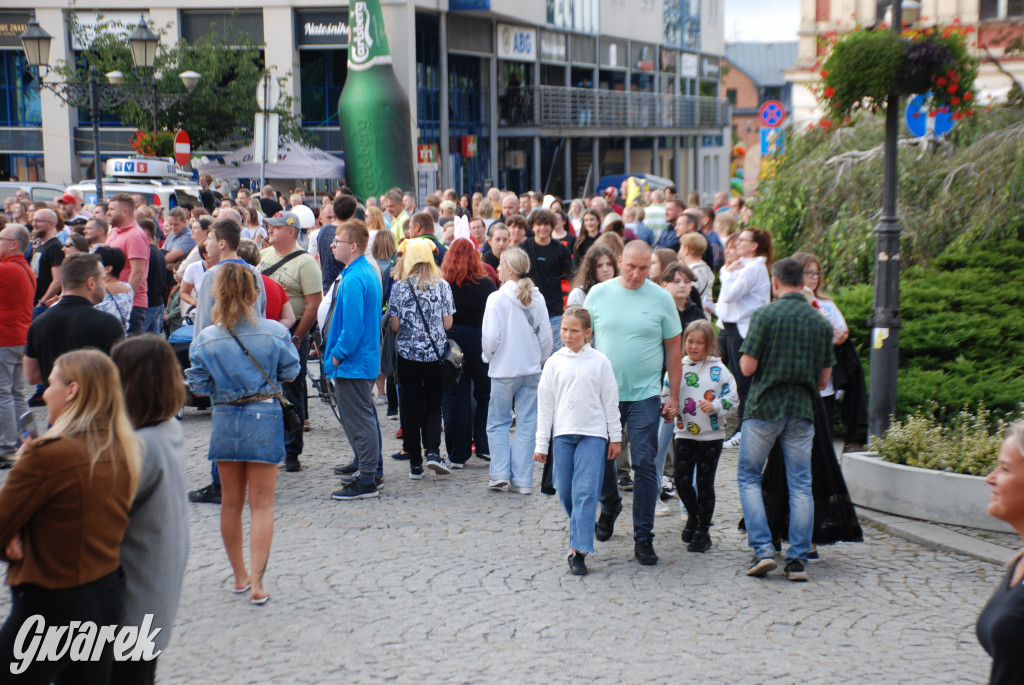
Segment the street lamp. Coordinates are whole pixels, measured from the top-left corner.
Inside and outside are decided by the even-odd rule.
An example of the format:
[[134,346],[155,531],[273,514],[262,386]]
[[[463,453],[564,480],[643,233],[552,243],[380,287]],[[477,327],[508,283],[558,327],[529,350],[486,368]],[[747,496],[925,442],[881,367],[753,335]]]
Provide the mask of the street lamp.
[[44,77],[49,68],[49,54],[52,37],[40,27],[34,15],[30,20],[26,29],[20,36],[28,67],[39,70],[38,84],[55,94],[69,105],[76,107],[88,105],[93,133],[95,180],[98,200],[103,199],[102,182],[103,176],[99,129],[99,114],[101,110],[116,107],[131,97],[141,105],[150,105],[152,109],[154,133],[157,129],[157,118],[161,104],[182,101],[190,98],[202,75],[194,71],[184,71],[179,76],[187,90],[187,94],[158,94],[155,65],[155,59],[159,38],[146,24],[144,15],[140,15],[140,22],[128,39],[135,71],[149,70],[147,83],[127,83],[123,72],[113,71],[106,73],[107,83],[100,83],[98,70],[95,65],[89,65],[87,82],[45,82]]
[[[873,311],[868,323],[871,328],[871,354],[869,412],[869,439],[881,438],[889,426],[896,405],[897,387],[899,332],[901,327],[900,304],[901,230],[897,214],[898,146],[900,107],[900,94],[892,91],[887,97],[886,114],[882,198],[882,216],[875,230],[875,267]],[[893,0],[890,10],[892,30],[900,36],[903,22],[903,4],[907,9],[907,20],[912,23],[916,22],[920,14],[921,4],[915,0]]]

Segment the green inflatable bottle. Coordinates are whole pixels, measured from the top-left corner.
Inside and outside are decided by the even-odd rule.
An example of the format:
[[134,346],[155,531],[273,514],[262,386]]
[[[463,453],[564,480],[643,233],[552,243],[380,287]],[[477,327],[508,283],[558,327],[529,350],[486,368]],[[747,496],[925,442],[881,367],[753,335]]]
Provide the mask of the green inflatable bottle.
[[354,0],[350,6],[350,37],[348,53],[348,73],[338,106],[346,169],[346,180],[356,195],[362,198],[381,195],[394,186],[409,191],[415,191],[415,172],[413,161],[409,101],[394,72],[379,0]]

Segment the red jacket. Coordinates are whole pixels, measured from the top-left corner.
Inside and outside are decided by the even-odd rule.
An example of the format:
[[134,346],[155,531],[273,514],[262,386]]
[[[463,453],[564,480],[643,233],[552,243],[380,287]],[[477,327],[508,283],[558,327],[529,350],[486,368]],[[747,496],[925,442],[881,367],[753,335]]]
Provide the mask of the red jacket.
[[31,268],[20,253],[0,260],[0,299],[0,347],[11,347],[25,345],[27,341],[27,331],[32,321],[33,303],[36,286],[36,278]]

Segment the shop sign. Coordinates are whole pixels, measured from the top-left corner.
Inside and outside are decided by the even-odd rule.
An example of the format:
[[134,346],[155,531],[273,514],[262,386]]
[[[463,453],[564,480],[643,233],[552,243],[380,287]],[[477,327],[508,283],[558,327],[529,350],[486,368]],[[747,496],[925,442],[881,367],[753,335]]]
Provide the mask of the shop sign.
[[697,55],[690,53],[682,53],[680,73],[682,77],[694,79],[698,77],[698,59]]
[[26,29],[31,16],[29,12],[0,12],[0,47],[15,47],[20,49],[22,45],[20,40],[20,36]]
[[497,23],[498,51],[499,59],[523,61],[536,61],[537,55],[537,31],[532,29]]
[[465,135],[461,137],[461,144],[460,146],[461,156],[465,158],[471,158],[476,156],[477,152],[477,135]]
[[541,46],[540,53],[542,61],[557,62],[567,62],[567,44],[566,35],[542,30],[540,33]]
[[349,16],[347,10],[296,10],[295,15],[296,45],[300,47],[330,47],[343,48],[348,46],[350,28],[348,22]]

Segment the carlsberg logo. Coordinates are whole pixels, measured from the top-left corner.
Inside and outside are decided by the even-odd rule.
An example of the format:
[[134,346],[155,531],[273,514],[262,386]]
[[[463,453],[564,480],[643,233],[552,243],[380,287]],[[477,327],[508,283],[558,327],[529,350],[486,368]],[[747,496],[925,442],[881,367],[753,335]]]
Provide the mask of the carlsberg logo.
[[354,2],[354,22],[350,47],[350,59],[353,63],[360,64],[366,62],[369,58],[373,40],[370,35],[369,30],[370,16],[365,2]]

